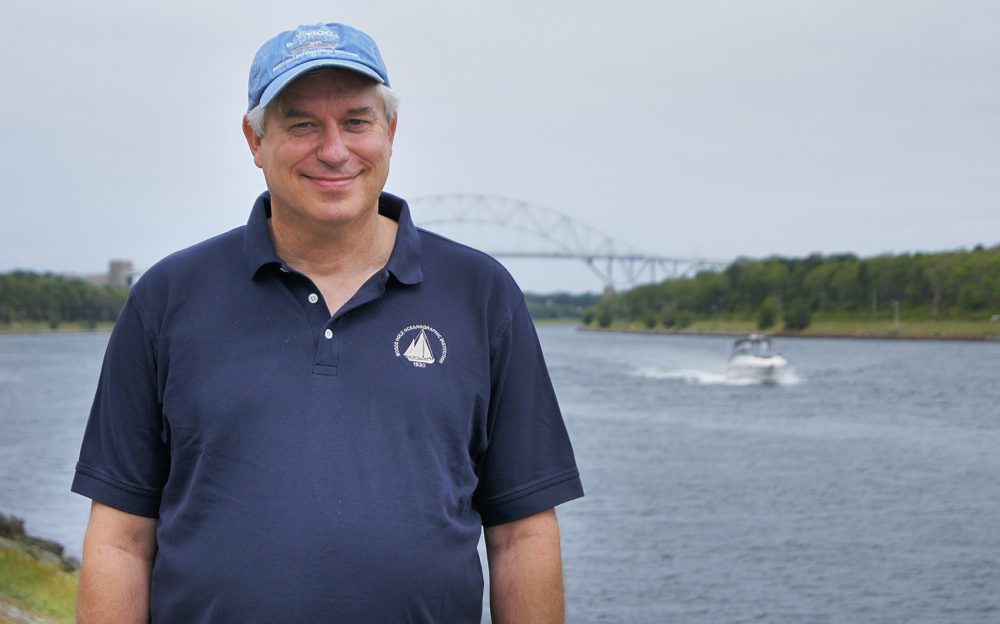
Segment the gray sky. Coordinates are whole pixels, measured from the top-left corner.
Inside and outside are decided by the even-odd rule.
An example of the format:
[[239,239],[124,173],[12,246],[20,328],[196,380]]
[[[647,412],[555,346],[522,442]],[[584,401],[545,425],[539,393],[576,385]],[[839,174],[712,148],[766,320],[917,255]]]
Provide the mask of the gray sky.
[[[175,1],[168,4],[101,0],[85,3],[7,0],[0,9],[5,85],[0,105],[6,128],[0,139],[0,179],[6,194],[0,231],[0,269],[100,272],[114,256],[147,267],[163,255],[245,222],[251,203],[264,186],[240,133],[249,64],[259,44],[279,30],[321,21],[345,21],[370,33],[378,42],[403,101],[388,190],[410,199],[435,193],[480,192],[515,198],[569,214],[639,248],[659,254],[720,259],[849,251],[864,254],[996,245],[1000,235],[1000,2],[966,0],[824,0],[549,2],[331,2]],[[600,285],[581,265],[510,263],[525,290],[598,290]]]

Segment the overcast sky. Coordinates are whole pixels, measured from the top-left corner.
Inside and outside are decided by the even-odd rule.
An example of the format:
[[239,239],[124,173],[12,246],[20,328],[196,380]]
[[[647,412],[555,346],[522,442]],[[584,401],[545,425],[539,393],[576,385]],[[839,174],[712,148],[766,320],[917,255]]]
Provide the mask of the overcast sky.
[[[258,2],[4,1],[0,12],[3,77],[0,177],[5,194],[0,225],[0,272],[15,268],[99,273],[110,258],[126,258],[143,268],[175,250],[244,223],[253,200],[264,187],[240,133],[249,64],[258,46],[277,31],[324,20],[351,23],[376,38],[403,102],[387,190],[411,199],[437,193],[472,192],[505,196],[566,213],[638,248],[658,254],[719,259],[849,251],[864,255],[1000,243],[1000,1],[822,0],[547,2]],[[509,265],[526,290],[598,290],[601,286],[581,265],[521,263]]]

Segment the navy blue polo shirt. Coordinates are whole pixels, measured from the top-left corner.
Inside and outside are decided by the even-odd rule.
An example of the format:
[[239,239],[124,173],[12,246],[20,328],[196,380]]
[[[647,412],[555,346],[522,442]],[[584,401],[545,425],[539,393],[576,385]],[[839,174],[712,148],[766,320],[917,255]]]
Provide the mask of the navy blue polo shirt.
[[486,255],[414,227],[404,200],[383,193],[379,212],[399,222],[394,249],[385,268],[371,277],[332,318],[317,287],[278,258],[268,231],[269,195],[258,198],[247,225],[172,255],[151,268],[134,287],[111,335],[72,490],[132,514],[159,518],[151,592],[152,622],[479,622],[483,583],[477,549],[481,526],[514,521],[583,495],[574,457],[523,296],[506,271]]

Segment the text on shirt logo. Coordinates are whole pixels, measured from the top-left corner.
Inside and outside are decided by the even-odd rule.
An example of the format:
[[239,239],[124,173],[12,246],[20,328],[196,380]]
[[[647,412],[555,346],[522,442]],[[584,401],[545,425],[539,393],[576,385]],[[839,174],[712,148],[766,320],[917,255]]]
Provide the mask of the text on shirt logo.
[[[402,356],[412,363],[414,367],[422,368],[434,363],[443,364],[447,356],[447,345],[441,333],[430,325],[416,324],[404,328],[396,335],[393,346],[394,353],[397,358]],[[436,337],[439,344],[436,351],[428,335]],[[407,344],[406,338],[409,334],[408,346],[401,352],[399,343]]]

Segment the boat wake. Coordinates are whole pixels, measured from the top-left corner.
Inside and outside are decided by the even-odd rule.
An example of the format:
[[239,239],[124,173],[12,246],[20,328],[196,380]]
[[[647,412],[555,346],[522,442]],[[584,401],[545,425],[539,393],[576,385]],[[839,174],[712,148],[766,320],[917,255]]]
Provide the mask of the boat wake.
[[736,377],[729,375],[725,372],[688,369],[665,370],[657,367],[649,367],[633,371],[634,376],[658,380],[672,380],[681,381],[690,385],[715,385],[738,386],[773,385],[795,385],[804,381],[791,368],[781,371],[781,373],[770,379]]

